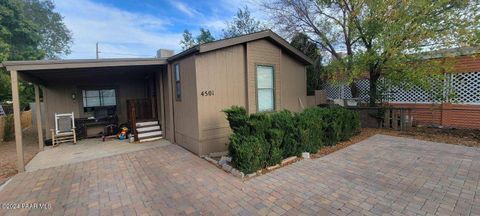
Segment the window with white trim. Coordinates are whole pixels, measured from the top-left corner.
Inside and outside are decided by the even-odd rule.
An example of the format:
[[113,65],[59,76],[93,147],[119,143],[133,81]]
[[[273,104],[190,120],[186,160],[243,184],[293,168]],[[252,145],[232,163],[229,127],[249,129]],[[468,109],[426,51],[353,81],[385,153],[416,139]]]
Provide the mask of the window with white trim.
[[258,65],[256,67],[256,80],[257,86],[256,84],[257,90],[256,88],[257,94],[257,111],[262,112],[274,111],[275,107],[274,81],[274,66]]

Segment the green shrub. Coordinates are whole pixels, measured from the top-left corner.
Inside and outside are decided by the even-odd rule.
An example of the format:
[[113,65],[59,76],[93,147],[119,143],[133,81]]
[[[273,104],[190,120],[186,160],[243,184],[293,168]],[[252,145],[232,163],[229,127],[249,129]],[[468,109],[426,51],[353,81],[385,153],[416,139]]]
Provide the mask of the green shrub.
[[248,133],[248,129],[247,122],[249,117],[248,117],[246,109],[242,107],[238,106],[233,106],[229,108],[222,111],[226,114],[231,130],[232,129],[234,133],[241,133],[243,134]]
[[266,141],[269,150],[266,155],[267,159],[266,160],[266,164],[267,166],[271,166],[277,164],[279,164],[283,158],[283,152],[281,148],[282,143],[284,135],[284,131],[277,129],[273,128],[266,131]]
[[298,127],[300,131],[300,135],[299,144],[302,152],[307,151],[305,152],[316,153],[325,143],[326,137],[325,139],[324,122],[322,118],[323,109],[317,108],[307,108],[302,112],[297,115]]
[[271,119],[269,115],[265,113],[255,113],[250,115],[247,122],[250,129],[250,134],[264,138],[265,138],[266,131],[271,128]]
[[9,141],[13,140],[15,136],[14,133],[14,120],[13,115],[8,115],[4,117],[4,137],[4,141]]
[[225,110],[230,125],[234,133],[230,137],[229,153],[232,158],[233,164],[236,168],[245,173],[251,173],[267,166],[278,164],[284,158],[291,156],[298,156],[302,152],[316,153],[322,147],[328,145],[334,145],[339,142],[345,140],[358,133],[360,126],[360,121],[358,113],[342,108],[307,108],[303,112],[295,114],[287,110],[274,113],[258,113],[247,115],[245,108],[234,106]]
[[229,153],[232,159],[233,166],[244,173],[252,173],[262,168],[265,162],[264,159],[265,152],[264,148],[266,143],[257,137],[248,135],[246,136],[241,134],[233,133],[230,137]]
[[291,156],[297,156],[301,154],[302,150],[299,145],[298,140],[299,142],[300,132],[298,128],[295,115],[291,112],[287,110],[283,111],[274,113],[271,114],[272,128],[277,129],[283,132],[282,135],[283,136],[281,141],[280,148],[282,151],[282,155],[284,159]]
[[335,109],[323,109],[323,119],[325,127],[325,145],[330,146],[334,145],[340,141],[341,140],[342,132],[342,127],[344,119],[342,110],[341,109],[343,108],[337,108]]

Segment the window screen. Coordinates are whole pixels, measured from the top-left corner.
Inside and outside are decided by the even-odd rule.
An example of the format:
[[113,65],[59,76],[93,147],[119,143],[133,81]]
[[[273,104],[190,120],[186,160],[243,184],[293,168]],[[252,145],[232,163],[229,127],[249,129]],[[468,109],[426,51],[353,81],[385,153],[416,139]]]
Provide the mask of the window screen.
[[116,94],[115,89],[101,89],[99,90],[84,90],[82,91],[83,97],[83,103],[84,107],[93,107],[112,106],[116,106]]
[[274,71],[272,66],[257,66],[257,99],[258,103],[257,107],[259,112],[269,111],[273,111],[274,109],[275,96],[274,93]]
[[177,101],[180,101],[181,99],[181,84],[180,71],[179,64],[178,63],[174,65],[174,69],[175,87],[175,96]]

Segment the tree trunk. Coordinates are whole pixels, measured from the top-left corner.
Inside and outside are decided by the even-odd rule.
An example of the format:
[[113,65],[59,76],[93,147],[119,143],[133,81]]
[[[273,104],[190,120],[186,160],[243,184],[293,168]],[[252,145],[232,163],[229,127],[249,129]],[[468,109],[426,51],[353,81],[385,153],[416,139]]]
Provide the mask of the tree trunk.
[[356,85],[355,81],[353,81],[350,85],[350,87],[352,98],[358,98],[359,96],[359,90],[357,86]]
[[370,96],[369,105],[372,107],[376,106],[376,102],[379,96],[378,93],[378,81],[380,77],[380,73],[378,72],[374,69],[370,69],[370,76],[369,95]]

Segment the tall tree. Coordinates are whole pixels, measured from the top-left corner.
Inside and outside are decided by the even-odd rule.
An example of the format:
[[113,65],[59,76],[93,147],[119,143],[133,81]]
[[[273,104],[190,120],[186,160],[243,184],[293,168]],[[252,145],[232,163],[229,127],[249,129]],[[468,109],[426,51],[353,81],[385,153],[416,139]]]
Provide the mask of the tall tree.
[[[57,13],[53,11],[54,7],[51,1],[29,0],[2,0],[0,3],[0,61],[15,60],[37,60],[47,58],[55,58],[68,53],[72,39],[70,33],[61,20],[61,16]],[[11,100],[10,76],[4,69],[0,69],[0,101]],[[21,104],[24,105],[28,102],[31,102],[34,98],[32,85],[25,82],[20,82],[19,85]],[[62,34],[69,37],[60,36],[62,31],[66,31]],[[64,47],[59,50],[54,47]],[[53,33],[45,33],[47,32],[55,32]]]
[[180,44],[183,50],[185,50],[192,47],[196,45],[195,39],[194,38],[191,32],[187,30],[184,30],[183,35],[182,33],[183,38],[180,42]]
[[58,59],[62,56],[67,55],[71,53],[70,47],[72,42],[72,33],[66,26],[63,21],[63,17],[59,13],[55,12],[55,4],[50,0],[23,0],[25,4],[24,9],[25,17],[37,25],[37,32],[41,35],[42,39],[39,44],[40,49],[46,52],[46,58],[51,59]]
[[212,35],[210,31],[208,29],[200,28],[200,33],[196,38],[196,42],[197,44],[201,44],[210,42],[215,41],[215,39]]
[[378,82],[381,76],[397,82],[409,82],[428,87],[426,76],[435,71],[448,70],[448,64],[443,64],[438,61],[424,61],[424,51],[478,44],[474,33],[479,27],[479,2],[474,0],[441,0],[435,1],[425,0],[407,1],[385,0],[266,0],[264,7],[271,12],[274,23],[286,33],[300,31],[306,34],[324,51],[331,55],[330,70],[335,72],[334,77],[345,79],[350,82],[367,72],[370,78],[370,104],[374,105],[379,97],[377,89]]
[[231,22],[227,22],[227,26],[226,28],[222,30],[224,39],[225,38],[229,38],[238,36],[252,33],[260,31],[265,29],[265,26],[259,21],[254,18],[251,14],[247,6],[246,5],[243,9],[239,8],[235,16]]
[[301,51],[309,57],[315,62],[314,65],[307,66],[306,71],[307,69],[307,94],[310,95],[314,94],[314,91],[321,89],[322,79],[322,75],[324,75],[324,68],[322,65],[322,58],[319,50],[316,44],[310,40],[306,34],[302,33],[297,33],[299,34],[294,35],[290,44],[294,47]]
[[186,30],[184,30],[183,34],[183,38],[180,42],[180,44],[183,50],[185,50],[194,46],[197,45],[209,42],[215,41],[215,39],[212,35],[210,31],[208,29],[200,28],[200,34],[195,37],[193,35],[190,31]]
[[46,52],[37,48],[42,39],[37,29],[37,25],[27,18],[23,10],[24,6],[22,2],[15,0],[5,0],[0,3],[0,61],[13,60],[34,60],[43,58]]

